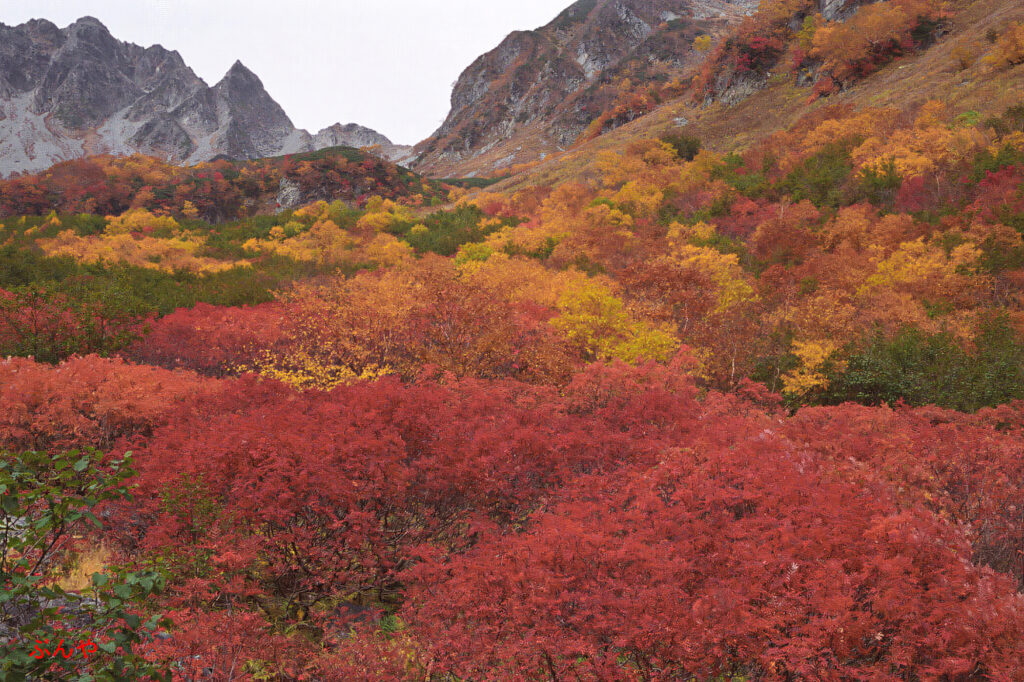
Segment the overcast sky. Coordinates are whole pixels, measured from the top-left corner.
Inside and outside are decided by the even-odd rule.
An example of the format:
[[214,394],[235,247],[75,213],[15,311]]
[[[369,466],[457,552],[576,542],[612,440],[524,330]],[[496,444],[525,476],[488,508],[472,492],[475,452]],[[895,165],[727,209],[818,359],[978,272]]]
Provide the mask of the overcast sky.
[[146,46],[157,43],[181,53],[186,63],[209,84],[217,82],[238,58],[260,77],[271,96],[280,103],[296,125],[314,132],[335,122],[355,122],[376,129],[398,143],[416,143],[437,129],[448,111],[451,87],[460,73],[479,55],[493,48],[512,30],[537,28],[553,19],[571,0],[0,0],[0,23],[19,24],[31,18],[45,18],[62,27],[87,14],[100,19],[116,38]]

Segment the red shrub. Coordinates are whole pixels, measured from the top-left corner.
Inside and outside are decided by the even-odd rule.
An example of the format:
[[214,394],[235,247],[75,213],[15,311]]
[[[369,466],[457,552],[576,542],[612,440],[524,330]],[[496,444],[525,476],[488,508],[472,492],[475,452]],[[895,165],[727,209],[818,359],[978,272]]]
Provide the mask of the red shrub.
[[533,516],[525,532],[489,531],[472,551],[449,560],[429,559],[408,573],[414,583],[404,616],[412,622],[437,671],[474,679],[705,679],[738,674],[761,679],[823,678],[900,679],[981,674],[1004,680],[1024,675],[1024,615],[1010,581],[966,562],[970,547],[953,527],[920,509],[902,510],[884,485],[867,477],[860,483],[845,480],[848,465],[790,443],[755,423],[733,418],[709,426],[707,436],[667,455],[655,467],[631,466],[614,477],[586,476],[557,495],[557,500]]
[[119,437],[149,433],[154,426],[165,423],[168,412],[177,405],[202,395],[214,394],[226,388],[225,384],[205,380],[193,374],[131,365],[119,360],[88,356],[72,358],[56,366],[40,364],[25,358],[11,358],[0,361],[0,447],[15,450],[83,447],[89,445],[106,449]]
[[1024,406],[1017,404],[983,411],[974,416],[936,408],[894,410],[848,405],[841,408],[811,408],[802,410],[785,425],[787,434],[821,453],[850,458],[866,466],[868,471],[885,477],[900,491],[908,504],[923,504],[938,514],[968,527],[976,561],[1014,575],[1024,587],[1024,489],[1020,486],[1024,478],[1024,434],[1018,425],[1024,422]]
[[282,305],[275,303],[238,307],[219,307],[201,303],[190,309],[181,308],[154,323],[149,334],[132,345],[122,354],[133,361],[169,368],[183,368],[210,375],[224,375],[233,366],[250,361],[255,350],[271,346],[280,339],[286,314]]
[[430,382],[406,386],[394,379],[339,388],[329,393],[297,393],[280,385],[247,377],[231,382],[231,389],[183,405],[166,425],[134,445],[141,484],[138,501],[119,518],[118,537],[127,551],[162,554],[176,573],[175,602],[188,605],[228,597],[277,601],[289,618],[310,612],[313,606],[330,597],[394,600],[398,593],[397,574],[408,566],[413,549],[428,541],[445,550],[459,550],[472,543],[481,529],[519,524],[539,498],[582,472],[612,472],[626,462],[654,462],[659,453],[691,426],[698,410],[691,379],[667,367],[593,366],[569,387],[567,401],[552,389],[511,382],[462,381],[446,385]]

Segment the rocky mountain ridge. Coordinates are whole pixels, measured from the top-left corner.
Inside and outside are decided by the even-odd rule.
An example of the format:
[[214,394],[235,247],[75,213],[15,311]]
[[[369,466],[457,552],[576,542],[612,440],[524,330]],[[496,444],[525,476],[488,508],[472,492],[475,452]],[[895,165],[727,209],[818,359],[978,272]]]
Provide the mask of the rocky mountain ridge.
[[192,164],[217,158],[247,159],[318,150],[330,146],[375,146],[380,154],[390,159],[407,156],[408,148],[393,144],[384,135],[355,124],[336,124],[315,134],[297,128],[277,102],[268,94],[258,76],[238,61],[212,88],[199,78],[177,53],[157,45],[145,48],[115,39],[98,19],[87,16],[62,29],[47,20],[35,19],[15,27],[0,24],[0,176],[42,170],[60,161],[93,154],[150,154],[179,164]]
[[601,112],[611,107],[616,83],[627,77],[662,82],[700,63],[705,55],[692,47],[694,39],[703,35],[716,36],[758,7],[758,0],[578,0],[549,24],[534,31],[520,31],[510,34],[498,47],[479,58],[462,73],[453,90],[451,112],[436,133],[416,147],[418,170],[436,175],[483,174],[518,162],[535,160],[574,144]]

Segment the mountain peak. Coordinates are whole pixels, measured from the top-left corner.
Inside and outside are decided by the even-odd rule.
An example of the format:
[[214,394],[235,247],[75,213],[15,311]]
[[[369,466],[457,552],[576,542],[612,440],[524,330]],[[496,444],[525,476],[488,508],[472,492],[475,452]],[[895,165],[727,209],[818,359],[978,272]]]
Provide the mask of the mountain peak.
[[[492,172],[513,164],[533,161],[569,147],[606,111],[613,111],[618,92],[608,84],[680,76],[703,61],[704,56],[692,47],[697,36],[722,34],[728,26],[740,21],[758,5],[758,0],[578,0],[546,25],[536,30],[511,32],[496,48],[478,58],[461,74],[452,91],[451,110],[438,131],[417,146],[416,170],[446,177]],[[629,108],[602,122],[600,130],[628,123],[640,113]]]
[[[60,30],[59,28],[49,20],[41,18],[34,18],[28,20],[14,28],[25,30],[43,30],[55,32]],[[10,28],[1,22],[0,23],[0,27]]]
[[[246,159],[309,151],[340,143],[387,144],[387,139],[368,129],[337,130],[314,139],[307,131],[297,129],[279,104],[267,93],[259,77],[238,59],[219,82],[211,88],[187,66],[179,54],[156,44],[147,48],[116,39],[99,19],[85,15],[62,29],[40,18],[15,27],[0,26],[0,177],[14,172],[43,170],[56,162],[94,154],[130,155],[136,153],[155,155],[172,162],[190,164],[222,157]],[[386,151],[404,154],[407,150],[391,146]]]
[[101,27],[105,29],[107,28],[98,18],[91,16],[88,15],[81,17],[69,26],[84,26],[88,25]]
[[255,75],[251,70],[242,63],[240,59],[236,59],[236,60],[230,68],[227,73],[229,74],[236,73],[248,74]]
[[355,147],[362,147],[379,145],[386,146],[394,145],[390,139],[376,131],[355,123],[349,123],[343,124],[338,122],[320,131],[317,135],[325,140],[325,146],[337,146],[341,145]]
[[243,64],[240,60],[236,60],[227,72],[218,85],[224,85],[232,87],[244,87],[254,90],[262,90],[264,86],[261,80],[253,71]]
[[112,37],[109,30],[101,21],[94,17],[90,16],[83,16],[68,26],[63,32],[72,35],[91,34],[108,38]]

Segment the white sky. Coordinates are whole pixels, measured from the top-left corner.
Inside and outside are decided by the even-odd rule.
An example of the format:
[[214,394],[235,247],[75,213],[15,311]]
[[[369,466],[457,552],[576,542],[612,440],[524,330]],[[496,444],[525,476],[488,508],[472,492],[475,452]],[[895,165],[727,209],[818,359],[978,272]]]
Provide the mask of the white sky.
[[512,30],[538,28],[557,16],[573,0],[0,0],[0,24],[17,25],[31,18],[46,18],[62,28],[83,15],[99,18],[117,39],[147,46],[157,43],[180,53],[187,64],[210,85],[218,81],[238,58],[259,76],[270,95],[279,102],[297,126],[314,132],[336,122],[355,122],[377,130],[398,143],[415,143],[429,136],[440,124],[449,110],[451,88],[461,71],[479,55],[492,49]]

